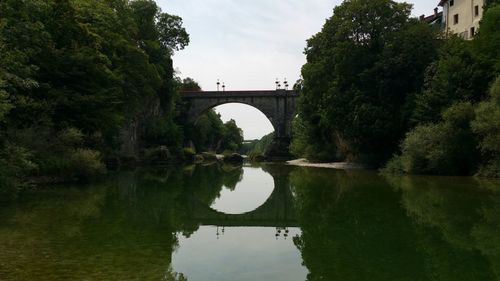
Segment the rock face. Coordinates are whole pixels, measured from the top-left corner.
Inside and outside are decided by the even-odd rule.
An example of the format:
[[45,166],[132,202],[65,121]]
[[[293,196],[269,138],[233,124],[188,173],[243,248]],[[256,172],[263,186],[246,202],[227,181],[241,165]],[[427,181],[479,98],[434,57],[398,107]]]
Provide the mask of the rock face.
[[154,164],[167,164],[172,162],[173,158],[169,150],[166,146],[157,146],[159,147],[152,148],[145,151],[144,159],[147,163]]
[[224,162],[231,163],[242,163],[244,159],[240,154],[234,153],[230,153],[232,154],[224,155]]
[[267,160],[265,156],[261,154],[256,155],[252,156],[250,158],[251,163],[252,162],[265,162]]
[[161,107],[160,99],[156,96],[153,96],[146,100],[142,109],[130,119],[122,129],[120,133],[121,148],[119,153],[119,157],[129,162],[133,160],[138,161],[142,158],[141,151],[142,146],[141,137],[144,133],[146,126],[146,122],[152,118],[163,115],[163,111]]
[[205,152],[203,152],[202,155],[204,161],[207,162],[214,162],[218,161],[217,155],[213,153]]

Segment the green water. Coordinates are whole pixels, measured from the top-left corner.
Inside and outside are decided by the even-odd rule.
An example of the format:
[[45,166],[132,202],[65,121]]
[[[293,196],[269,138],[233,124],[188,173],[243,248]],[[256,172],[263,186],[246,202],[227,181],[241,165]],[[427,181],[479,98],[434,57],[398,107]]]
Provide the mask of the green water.
[[293,280],[500,280],[500,182],[469,178],[437,177],[383,177],[374,172],[289,167],[277,165],[236,167],[212,165],[180,168],[167,168],[121,173],[111,176],[103,182],[86,186],[59,186],[24,192],[16,202],[0,206],[0,280]]

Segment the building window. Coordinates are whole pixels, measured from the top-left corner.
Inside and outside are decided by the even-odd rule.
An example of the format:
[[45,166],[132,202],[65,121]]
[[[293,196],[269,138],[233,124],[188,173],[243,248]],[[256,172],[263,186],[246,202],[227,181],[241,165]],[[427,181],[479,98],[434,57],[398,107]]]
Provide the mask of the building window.
[[450,6],[454,6],[454,0],[450,0]]
[[456,14],[454,16],[454,23],[455,25],[458,24],[459,20],[459,16],[460,15]]
[[473,38],[475,35],[475,27],[471,27],[470,30],[470,38]]
[[479,15],[479,7],[477,4],[474,8],[474,13],[475,17],[478,17]]

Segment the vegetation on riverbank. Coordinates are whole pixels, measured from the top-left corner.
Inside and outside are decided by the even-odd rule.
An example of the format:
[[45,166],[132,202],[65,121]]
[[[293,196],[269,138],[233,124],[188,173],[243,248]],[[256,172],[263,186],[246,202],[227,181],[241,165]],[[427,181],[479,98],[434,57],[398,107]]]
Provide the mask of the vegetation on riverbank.
[[274,138],[274,132],[268,134],[264,136],[260,139],[253,140],[250,142],[246,143],[241,147],[240,152],[241,154],[246,155],[253,161],[254,160],[262,160],[265,158],[265,154],[272,142]]
[[[83,0],[32,0],[28,1],[4,0],[0,4],[0,200],[14,195],[20,187],[34,183],[68,181],[83,179],[87,180],[105,173],[104,161],[116,159],[121,146],[120,131],[133,121],[151,100],[161,102],[162,117],[150,121],[140,141],[146,152],[158,156],[165,152],[175,155],[182,155],[182,148],[186,142],[186,123],[180,116],[183,105],[179,103],[178,92],[184,83],[174,76],[171,58],[174,52],[182,49],[189,44],[189,36],[183,27],[181,18],[161,11],[154,0],[113,1]],[[228,132],[224,141],[227,146],[239,146]],[[225,127],[232,133],[238,129],[233,122]]]
[[445,39],[434,27],[410,17],[411,5],[387,0],[349,0],[335,8],[333,16],[326,22],[321,32],[309,39],[306,50],[307,62],[302,69],[303,80],[297,85],[301,93],[299,103],[299,117],[294,120],[294,137],[291,147],[293,154],[317,161],[350,161],[382,166],[392,157],[385,171],[418,174],[469,175],[477,173],[487,176],[500,177],[499,155],[498,116],[497,86],[491,86],[500,73],[500,32],[497,28],[500,24],[500,6],[490,3],[482,21],[480,30],[474,40],[466,41],[455,36]]
[[189,42],[189,37],[183,27],[181,18],[161,11],[153,0],[123,1],[71,0],[39,0],[27,1],[7,0],[0,3],[0,59],[0,153],[2,157],[0,164],[0,192],[17,188],[37,176],[62,178],[68,180],[98,175],[104,171],[103,158],[112,155],[119,147],[118,137],[120,129],[140,108],[145,99],[155,96],[160,99],[166,112],[174,112],[176,82],[173,76],[171,57],[174,51],[184,48]]

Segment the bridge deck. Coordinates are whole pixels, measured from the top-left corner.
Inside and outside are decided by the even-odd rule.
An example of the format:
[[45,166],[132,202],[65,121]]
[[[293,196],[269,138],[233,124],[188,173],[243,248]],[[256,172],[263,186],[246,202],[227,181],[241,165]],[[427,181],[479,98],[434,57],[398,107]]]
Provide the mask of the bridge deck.
[[297,97],[298,93],[292,90],[256,90],[252,91],[243,90],[239,91],[185,91],[181,92],[181,97],[186,98],[213,98],[236,97],[285,97],[283,96]]

